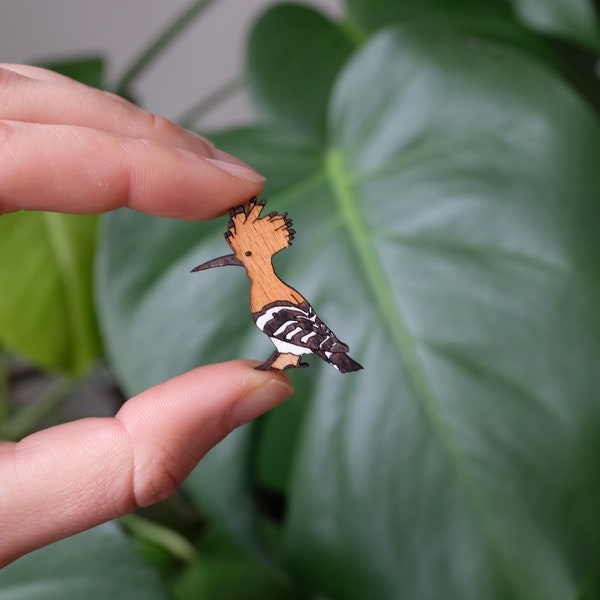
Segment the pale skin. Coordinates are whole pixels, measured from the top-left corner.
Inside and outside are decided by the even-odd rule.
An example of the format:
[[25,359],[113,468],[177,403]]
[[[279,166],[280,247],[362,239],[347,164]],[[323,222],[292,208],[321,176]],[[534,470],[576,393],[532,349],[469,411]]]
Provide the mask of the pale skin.
[[[285,375],[272,371],[257,371],[252,361],[234,361],[197,368],[148,390],[127,401],[114,418],[88,418],[43,430],[16,443],[0,441],[0,568],[32,550],[170,496],[208,450],[235,428],[276,406],[293,392]],[[19,210],[41,210],[75,213],[98,213],[124,206],[153,215],[193,220],[214,218],[260,194],[265,179],[241,161],[215,148],[210,142],[110,94],[98,91],[46,70],[20,65],[0,65],[0,215]]]

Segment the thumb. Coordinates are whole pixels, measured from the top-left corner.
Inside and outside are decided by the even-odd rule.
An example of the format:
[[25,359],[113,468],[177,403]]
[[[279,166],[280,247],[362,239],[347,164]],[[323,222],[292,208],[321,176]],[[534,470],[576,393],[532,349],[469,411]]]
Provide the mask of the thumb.
[[235,428],[267,411],[291,394],[292,389],[285,377],[272,371],[256,371],[252,362],[235,361],[202,367],[181,375],[148,390],[126,402],[114,418],[91,418],[60,425],[34,434],[17,443],[0,442],[0,471],[3,475],[0,497],[0,567],[29,551],[163,499],[172,494],[207,451]]
[[274,371],[261,372],[254,369],[255,363],[236,361],[202,367],[163,383],[129,400],[114,417],[122,426],[132,450],[132,492],[136,507],[149,505],[170,496],[203,456],[218,442],[234,429],[262,414],[289,396],[293,390],[287,378]]

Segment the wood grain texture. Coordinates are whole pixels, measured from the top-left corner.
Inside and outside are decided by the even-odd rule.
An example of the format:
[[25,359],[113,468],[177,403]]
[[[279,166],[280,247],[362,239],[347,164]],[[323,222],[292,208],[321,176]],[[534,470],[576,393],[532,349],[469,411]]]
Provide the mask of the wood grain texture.
[[271,212],[261,217],[266,201],[252,198],[249,203],[231,210],[227,230],[224,235],[233,253],[209,261],[194,268],[193,272],[226,265],[236,265],[245,267],[250,283],[250,305],[253,319],[258,328],[269,337],[277,349],[258,369],[266,370],[270,368],[281,370],[288,368],[309,366],[299,360],[303,354],[315,354],[343,373],[359,370],[363,368],[347,355],[348,349],[318,317],[308,302],[299,292],[282,281],[275,273],[272,263],[272,256],[291,245],[295,232],[286,213]]

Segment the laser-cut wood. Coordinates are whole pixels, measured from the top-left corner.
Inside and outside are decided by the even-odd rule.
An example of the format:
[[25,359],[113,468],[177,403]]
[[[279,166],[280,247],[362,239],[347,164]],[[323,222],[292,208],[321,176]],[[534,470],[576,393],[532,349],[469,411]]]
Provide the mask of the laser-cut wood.
[[291,245],[295,232],[286,213],[272,212],[260,217],[267,201],[252,198],[247,205],[231,209],[228,228],[224,235],[233,253],[206,262],[194,268],[192,272],[228,265],[244,266],[250,281],[250,301],[252,316],[257,327],[270,338],[276,348],[272,355],[256,369],[262,370],[273,369],[282,370],[288,368],[309,366],[300,360],[304,354],[315,354],[343,373],[359,370],[363,367],[347,355],[349,350],[317,316],[308,302],[299,292],[282,281],[275,273],[272,264],[272,256]]

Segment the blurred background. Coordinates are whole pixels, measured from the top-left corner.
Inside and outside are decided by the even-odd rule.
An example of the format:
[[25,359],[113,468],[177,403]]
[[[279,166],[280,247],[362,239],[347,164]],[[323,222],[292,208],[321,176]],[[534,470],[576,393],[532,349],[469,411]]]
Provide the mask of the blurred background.
[[[148,41],[170,21],[180,14],[190,3],[183,0],[167,2],[149,2],[145,0],[123,0],[117,4],[91,1],[59,0],[51,2],[40,0],[24,0],[17,2],[4,2],[0,12],[0,62],[37,63],[65,59],[86,54],[105,57],[108,66],[107,81],[116,81]],[[251,22],[268,6],[273,4],[272,0],[226,0],[212,3],[199,19],[195,19],[136,81],[136,100],[150,110],[177,121],[202,97],[239,77],[243,72],[244,46]],[[242,89],[210,113],[202,123],[211,128],[249,122],[253,115],[246,93]],[[341,12],[342,0],[306,0],[304,4],[314,6],[329,15],[336,16]]]

